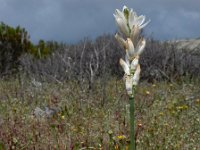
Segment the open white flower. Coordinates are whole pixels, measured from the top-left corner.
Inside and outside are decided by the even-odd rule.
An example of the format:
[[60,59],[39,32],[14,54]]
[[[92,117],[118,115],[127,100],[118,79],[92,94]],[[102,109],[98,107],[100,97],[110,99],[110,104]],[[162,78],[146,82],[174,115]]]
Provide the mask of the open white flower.
[[145,21],[145,16],[143,15],[138,16],[133,10],[132,8],[129,12],[129,10],[125,5],[122,10],[121,12],[119,9],[116,9],[115,14],[113,14],[115,18],[117,25],[120,31],[121,32],[127,36],[130,36],[130,34],[132,31],[134,26],[136,26],[140,29],[144,28],[150,21],[150,20],[146,22]]
[[143,15],[138,16],[136,13],[137,12],[132,11],[134,10],[132,8],[129,12],[128,22],[131,29],[132,29],[133,26],[138,26],[140,30],[141,29],[144,28],[150,21],[150,20],[145,23],[144,24],[145,20],[145,16]]

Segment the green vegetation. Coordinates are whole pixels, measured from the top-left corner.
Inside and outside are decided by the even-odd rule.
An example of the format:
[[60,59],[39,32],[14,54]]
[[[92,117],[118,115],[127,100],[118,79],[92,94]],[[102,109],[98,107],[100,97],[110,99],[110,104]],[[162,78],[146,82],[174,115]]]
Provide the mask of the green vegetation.
[[27,31],[19,26],[15,27],[12,27],[2,22],[0,24],[0,75],[5,76],[3,75],[11,74],[17,71],[20,64],[20,58],[23,54],[27,53],[31,54],[37,58],[43,58],[51,54],[54,50],[59,48],[63,44],[57,44],[59,43],[53,41],[49,41],[45,42],[44,40],[40,40],[37,45],[36,43],[35,45],[31,42],[30,37]]
[[[43,82],[41,87],[34,87],[29,80],[20,81],[16,79],[10,80],[0,80],[0,147],[5,147],[9,149],[84,149],[125,149],[129,142],[129,99],[126,94],[123,81],[114,78],[106,83],[106,90],[104,91],[99,81],[95,81],[95,85],[92,91],[84,90],[87,88],[80,88],[79,84],[73,81],[65,82],[60,84]],[[173,83],[165,82],[156,82],[153,84],[141,82],[137,89],[135,97],[135,116],[136,120],[135,125],[137,150],[180,149],[189,149],[196,150],[200,149],[200,117],[200,93],[200,81],[190,81],[186,80]],[[60,110],[53,116],[48,118],[44,117],[38,118],[33,115],[34,110],[37,106],[43,110],[45,106],[52,108],[56,107]]]
[[18,26],[15,28],[9,26],[3,23],[1,23],[0,26],[0,73],[6,73],[12,69],[16,69],[16,68],[19,64],[19,57],[25,52],[29,52],[33,47],[32,43],[30,41],[29,35],[25,29]]
[[31,53],[33,55],[37,58],[42,59],[40,58],[45,58],[50,55],[50,54],[56,50],[57,50],[62,47],[62,44],[60,44],[55,41],[47,41],[47,42],[43,40],[39,40],[38,44],[36,45],[35,46],[32,50]]

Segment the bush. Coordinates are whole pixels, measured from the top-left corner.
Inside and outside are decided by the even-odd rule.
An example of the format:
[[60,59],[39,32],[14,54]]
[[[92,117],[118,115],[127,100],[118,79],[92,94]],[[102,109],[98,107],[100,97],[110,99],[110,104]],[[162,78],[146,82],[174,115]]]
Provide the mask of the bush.
[[141,61],[142,71],[142,78],[150,81],[155,80],[166,80],[170,81],[173,79],[179,79],[184,76],[186,76],[190,78],[198,77],[200,74],[200,53],[198,49],[191,50],[183,48],[184,49],[179,49],[177,44],[174,42],[164,42],[156,41],[152,39],[149,39],[147,43],[146,49],[142,55]]
[[[23,65],[26,72],[31,76],[42,78],[59,80],[60,81],[74,79],[78,81],[87,81],[90,85],[93,80],[99,78],[104,78],[109,75],[118,77],[122,78],[123,72],[119,64],[119,59],[124,56],[124,51],[118,45],[113,35],[103,35],[94,40],[85,39],[76,44],[72,45],[57,45],[52,52],[48,57],[40,59],[36,59],[30,56],[24,56],[21,58],[21,62]],[[188,76],[191,78],[200,76],[200,54],[198,50],[178,49],[176,43],[170,42],[162,42],[154,40],[150,38],[151,39],[147,39],[147,45],[145,50],[141,57],[140,62],[142,70],[141,78],[149,81],[158,80],[166,80],[170,81],[174,79],[179,79],[183,76]]]
[[30,38],[26,30],[25,29],[18,26],[16,28],[10,27],[10,26],[3,23],[1,23],[0,26],[0,74],[1,76],[4,75],[8,74],[13,73],[14,69],[16,72],[17,67],[19,64],[19,57],[25,52],[26,52],[30,51],[33,47],[32,42],[31,44]]

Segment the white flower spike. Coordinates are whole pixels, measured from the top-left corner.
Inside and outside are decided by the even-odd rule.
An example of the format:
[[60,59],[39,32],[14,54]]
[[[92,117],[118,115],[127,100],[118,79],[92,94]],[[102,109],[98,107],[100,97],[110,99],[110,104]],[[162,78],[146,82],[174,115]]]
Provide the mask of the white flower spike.
[[139,81],[141,69],[139,63],[139,58],[142,52],[143,52],[146,45],[146,40],[140,36],[141,29],[145,27],[150,21],[145,22],[145,16],[143,15],[138,16],[132,9],[129,10],[125,5],[121,11],[117,9],[116,10],[114,16],[120,31],[122,33],[126,36],[126,39],[122,38],[120,35],[116,34],[115,37],[120,45],[120,46],[126,50],[125,61],[122,59],[120,59],[120,64],[122,67],[125,73],[125,83],[127,92],[130,97],[133,93],[133,87],[137,85]]
[[138,84],[140,78],[140,74],[141,70],[139,62],[139,58],[144,49],[146,45],[146,41],[145,39],[141,37],[140,33],[142,28],[144,28],[150,21],[145,22],[145,16],[141,15],[142,16],[137,16],[136,12],[132,11],[134,10],[132,9],[129,10],[125,5],[122,10],[123,11],[116,10],[114,16],[120,31],[120,32],[124,34],[123,37],[126,36],[125,40],[117,34],[115,36],[118,42],[121,46],[123,48],[126,50],[125,61],[121,58],[119,62],[123,69],[125,73],[124,77],[125,81],[125,85],[128,96],[129,94],[130,106],[130,134],[130,143],[129,150],[130,148],[132,150],[136,148],[134,134],[135,136],[134,127],[134,96],[136,87]]

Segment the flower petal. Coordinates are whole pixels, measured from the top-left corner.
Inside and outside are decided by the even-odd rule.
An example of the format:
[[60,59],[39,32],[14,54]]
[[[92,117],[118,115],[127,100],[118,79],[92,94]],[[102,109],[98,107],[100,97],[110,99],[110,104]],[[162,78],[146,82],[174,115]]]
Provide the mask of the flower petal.
[[146,45],[146,40],[143,38],[142,37],[138,43],[137,48],[136,46],[136,51],[137,55],[139,55],[143,52]]
[[132,41],[130,38],[127,38],[126,45],[126,47],[129,58],[133,57],[135,53],[135,49]]
[[116,9],[115,12],[114,16],[115,15],[118,17],[126,19],[125,18],[123,12],[122,12],[118,9]]
[[119,62],[123,69],[126,75],[130,75],[130,70],[128,64],[122,59],[121,58]]
[[130,67],[130,63],[129,58],[130,60],[128,53],[126,53],[125,57],[125,61],[128,66],[129,67]]
[[131,71],[135,71],[138,65],[139,61],[139,56],[136,56],[132,62],[131,61],[131,65],[130,68],[131,66]]
[[140,26],[144,23],[145,19],[145,16],[142,15],[137,18],[137,22],[138,26]]
[[141,30],[140,30],[138,25],[133,25],[133,28],[132,26],[130,37],[131,39],[134,43],[135,45],[138,41],[138,40],[140,33]]
[[131,9],[129,15],[129,19],[128,22],[131,29],[134,24],[135,26],[135,21],[137,16],[135,12]]
[[148,21],[142,25],[141,24],[140,29],[144,28],[145,26],[149,24],[151,20]]

